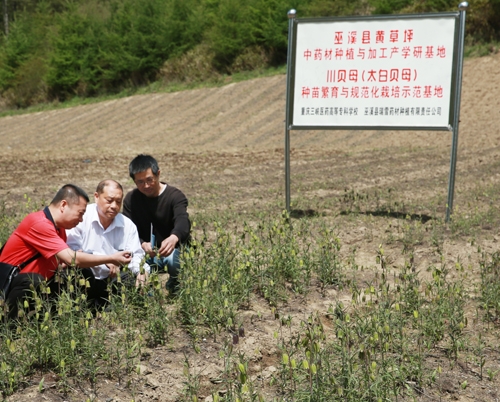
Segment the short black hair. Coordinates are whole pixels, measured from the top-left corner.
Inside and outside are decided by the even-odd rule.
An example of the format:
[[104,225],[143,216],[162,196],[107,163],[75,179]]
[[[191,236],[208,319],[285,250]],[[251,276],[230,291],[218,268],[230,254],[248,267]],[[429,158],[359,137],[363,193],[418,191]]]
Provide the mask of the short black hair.
[[153,174],[157,177],[159,170],[158,164],[155,158],[150,155],[140,154],[131,161],[129,165],[129,174],[132,179],[135,180],[135,174],[146,171],[147,169],[151,168]]
[[51,205],[58,205],[61,201],[66,200],[70,204],[77,204],[80,202],[80,198],[84,198],[88,204],[89,198],[85,191],[79,187],[75,185],[71,184],[66,184],[58,191],[51,202]]

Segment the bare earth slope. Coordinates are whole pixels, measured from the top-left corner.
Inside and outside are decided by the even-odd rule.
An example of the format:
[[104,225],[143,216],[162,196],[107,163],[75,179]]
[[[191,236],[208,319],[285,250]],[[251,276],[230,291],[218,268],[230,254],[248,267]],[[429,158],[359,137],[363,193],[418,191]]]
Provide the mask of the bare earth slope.
[[[209,89],[203,89],[174,93],[161,93],[136,96],[66,109],[0,118],[0,153],[19,153],[48,152],[55,156],[61,153],[75,151],[80,154],[86,150],[117,150],[117,144],[121,153],[150,152],[192,152],[248,150],[256,151],[283,147],[285,106],[285,76],[275,76]],[[495,56],[465,60],[461,109],[460,150],[482,149],[500,145],[498,130],[500,118],[500,53]],[[450,142],[450,135],[445,132],[436,133],[422,132],[341,132],[315,131],[313,132],[292,132],[292,148],[329,148],[339,150],[364,150],[376,148],[417,146],[447,147]]]
[[[214,212],[253,219],[259,211],[270,211],[278,217],[284,205],[284,154],[285,76],[275,76],[220,87],[167,94],[160,93],[138,96],[47,112],[0,118],[0,201],[8,207],[25,204],[24,193],[37,204],[50,199],[61,185],[70,182],[80,185],[91,195],[100,179],[113,178],[123,183],[126,192],[135,186],[127,174],[128,163],[137,153],[151,152],[159,161],[163,178],[186,192],[191,216],[207,223]],[[463,83],[455,200],[455,210],[466,211],[456,222],[458,235],[438,220],[444,215],[448,182],[451,134],[447,132],[301,131],[292,132],[292,207],[305,215],[312,209],[318,222],[334,229],[342,244],[342,257],[355,256],[355,264],[366,269],[358,272],[361,280],[377,271],[376,257],[379,244],[383,245],[395,271],[404,265],[403,243],[412,241],[415,268],[425,277],[428,266],[463,264],[475,282],[479,276],[479,250],[489,253],[497,251],[500,238],[497,216],[488,218],[487,211],[497,211],[500,169],[500,54],[465,61]],[[98,382],[99,396],[80,384],[62,397],[51,375],[45,375],[45,392],[38,392],[41,377],[37,373],[7,401],[81,401],[87,398],[98,401],[180,401],[186,379],[183,373],[185,356],[189,358],[194,372],[201,374],[199,400],[211,401],[212,380],[220,375],[221,362],[218,353],[229,333],[200,344],[201,354],[195,353],[186,331],[180,326],[174,330],[168,346],[158,347],[141,363],[146,369],[132,379],[132,389],[99,376]],[[478,364],[472,359],[450,365],[443,349],[430,356],[425,368],[430,371],[440,365],[444,369],[436,384],[417,397],[419,401],[496,401],[500,396],[500,369],[499,324],[493,322],[483,334],[487,343],[485,369],[495,373],[493,381],[478,380]],[[269,380],[280,364],[273,332],[279,330],[279,323],[264,300],[254,298],[247,310],[241,312],[247,335],[237,349],[251,358],[251,369],[261,377],[266,401],[278,397]],[[327,325],[326,310],[336,300],[350,300],[350,295],[332,286],[323,298],[313,285],[306,299],[294,299],[279,308],[298,322],[317,310]],[[470,324],[464,331],[473,340],[482,325],[474,323],[477,301],[472,296],[466,312]],[[407,219],[404,205],[411,205],[411,211],[436,219]],[[391,213],[377,215],[379,201],[391,206]],[[362,214],[345,213],[355,202],[361,204]],[[476,216],[481,223],[477,232],[469,231]],[[354,201],[345,195],[355,194],[363,196]]]

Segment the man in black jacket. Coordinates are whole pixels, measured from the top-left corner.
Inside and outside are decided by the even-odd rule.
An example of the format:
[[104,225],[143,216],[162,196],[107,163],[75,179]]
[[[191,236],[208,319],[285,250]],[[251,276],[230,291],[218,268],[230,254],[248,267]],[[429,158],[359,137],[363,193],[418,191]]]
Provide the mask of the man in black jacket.
[[188,243],[190,235],[190,223],[187,211],[188,201],[185,195],[176,188],[160,181],[160,171],[157,161],[152,156],[140,154],[129,163],[129,175],[134,181],[137,187],[126,195],[123,205],[123,214],[131,219],[137,227],[142,247],[146,254],[150,257],[147,262],[151,267],[156,265],[159,271],[167,269],[170,277],[167,283],[167,289],[174,294],[178,285],[178,275],[180,267],[180,247]]

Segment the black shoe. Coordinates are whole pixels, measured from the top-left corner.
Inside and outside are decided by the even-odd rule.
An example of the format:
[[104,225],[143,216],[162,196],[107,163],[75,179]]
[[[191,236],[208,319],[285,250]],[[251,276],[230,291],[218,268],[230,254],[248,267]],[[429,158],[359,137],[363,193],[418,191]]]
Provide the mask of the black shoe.
[[176,296],[179,290],[179,284],[177,278],[174,278],[170,277],[166,283],[166,289],[168,290],[169,294],[169,296]]

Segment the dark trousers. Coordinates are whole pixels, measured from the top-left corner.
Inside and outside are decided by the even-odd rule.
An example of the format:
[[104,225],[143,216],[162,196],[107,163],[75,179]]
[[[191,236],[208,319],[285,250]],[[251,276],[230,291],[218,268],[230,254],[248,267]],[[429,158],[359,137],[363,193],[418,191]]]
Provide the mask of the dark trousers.
[[135,276],[129,272],[121,272],[120,276],[121,278],[121,284],[117,282],[117,277],[113,278],[96,279],[93,275],[91,270],[89,269],[92,275],[92,280],[89,280],[90,285],[90,289],[88,289],[88,297],[90,301],[94,303],[96,309],[102,308],[109,302],[110,296],[110,289],[112,294],[117,294],[121,286],[131,287],[135,287]]
[[[19,305],[23,306],[27,300],[29,307],[29,311],[34,310],[34,302],[33,293],[36,292],[42,297],[40,293],[40,285],[46,281],[42,275],[34,273],[20,273],[13,280],[6,301],[9,308],[8,319],[17,319],[19,312]],[[76,272],[81,274],[90,284],[90,288],[81,287],[81,291],[87,294],[87,298],[91,308],[98,308],[106,305],[109,299],[108,284],[110,284],[113,292],[120,288],[116,278],[108,278],[100,280],[95,278],[90,268],[77,269]],[[57,281],[55,276],[45,282],[50,289],[50,293],[42,296],[52,300],[56,298],[66,286],[68,279],[68,270],[62,270]],[[135,276],[126,272],[121,274],[121,282],[126,286],[135,285]],[[80,286],[75,281],[75,288]]]
[[[34,273],[19,273],[12,281],[9,293],[6,299],[6,303],[9,308],[8,319],[14,319],[18,317],[18,311],[19,303],[23,304],[26,299],[29,304],[29,310],[34,310],[33,291],[40,291],[40,285],[46,280],[42,275]],[[50,294],[47,296],[52,299],[59,293],[59,283],[57,283],[53,280],[48,280],[47,285],[50,289]]]

